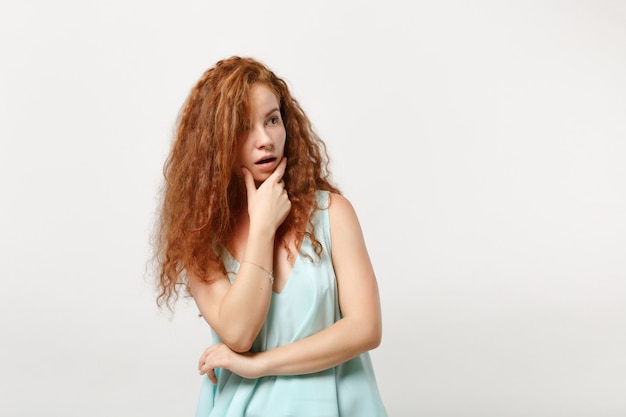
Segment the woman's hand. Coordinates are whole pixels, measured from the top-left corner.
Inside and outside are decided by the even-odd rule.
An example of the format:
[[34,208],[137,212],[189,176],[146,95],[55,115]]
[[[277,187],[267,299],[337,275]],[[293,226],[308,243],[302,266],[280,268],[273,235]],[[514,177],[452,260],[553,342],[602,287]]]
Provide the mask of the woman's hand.
[[291,208],[291,204],[282,178],[285,172],[287,161],[284,157],[274,171],[257,189],[255,185],[253,176],[247,168],[242,167],[247,192],[248,210],[251,227],[266,226],[274,228],[270,232],[275,232],[285,219]]
[[201,375],[206,374],[211,381],[216,385],[217,379],[214,369],[219,368],[227,369],[236,374],[246,378],[254,379],[262,376],[261,369],[258,363],[255,359],[256,354],[252,352],[242,353],[236,353],[223,343],[221,342],[211,346],[204,351],[199,360],[198,370]]

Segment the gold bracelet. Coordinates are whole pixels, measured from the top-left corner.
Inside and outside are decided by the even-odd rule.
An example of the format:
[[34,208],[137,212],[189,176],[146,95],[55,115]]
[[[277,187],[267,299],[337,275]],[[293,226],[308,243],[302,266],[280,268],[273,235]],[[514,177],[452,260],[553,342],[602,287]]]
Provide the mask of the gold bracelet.
[[243,259],[241,263],[247,263],[255,266],[259,268],[265,272],[268,273],[268,277],[270,281],[271,285],[273,285],[274,281],[274,277],[272,272],[257,264],[249,261],[244,260]]

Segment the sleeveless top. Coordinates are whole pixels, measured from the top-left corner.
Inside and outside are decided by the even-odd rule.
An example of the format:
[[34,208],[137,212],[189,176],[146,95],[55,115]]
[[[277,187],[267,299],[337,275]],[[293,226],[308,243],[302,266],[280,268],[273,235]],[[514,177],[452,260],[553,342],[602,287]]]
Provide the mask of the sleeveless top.
[[[267,376],[256,379],[246,379],[224,369],[215,369],[218,380],[216,386],[204,374],[195,417],[387,417],[379,394],[369,354],[366,352],[344,363],[317,373],[292,376]],[[328,191],[317,191],[316,195],[319,209],[313,213],[312,221],[315,227],[315,236],[324,248],[320,258],[315,254],[310,239],[305,237],[288,280],[281,293],[272,293],[270,305],[264,324],[253,344],[251,351],[265,351],[303,339],[328,327],[341,318],[335,273],[332,264],[329,216],[328,212],[329,196]],[[227,251],[223,260],[231,283],[235,278],[240,265]],[[220,340],[217,334],[211,330],[214,342]]]

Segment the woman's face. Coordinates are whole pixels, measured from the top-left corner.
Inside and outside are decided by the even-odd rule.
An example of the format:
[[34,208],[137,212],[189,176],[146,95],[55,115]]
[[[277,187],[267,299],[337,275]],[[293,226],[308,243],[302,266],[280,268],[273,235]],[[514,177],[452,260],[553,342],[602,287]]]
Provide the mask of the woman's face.
[[278,165],[283,156],[286,137],[286,132],[281,115],[278,100],[270,88],[262,84],[253,84],[250,90],[250,114],[249,128],[241,146],[235,164],[235,169],[241,172],[240,167],[246,167],[252,174],[257,186],[268,178]]

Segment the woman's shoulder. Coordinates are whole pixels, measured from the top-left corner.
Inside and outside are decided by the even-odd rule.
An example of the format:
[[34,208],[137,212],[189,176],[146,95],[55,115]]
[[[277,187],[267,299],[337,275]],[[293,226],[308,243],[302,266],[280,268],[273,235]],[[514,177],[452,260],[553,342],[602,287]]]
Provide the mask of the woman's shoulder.
[[341,211],[346,210],[353,210],[353,207],[350,201],[342,194],[333,192],[327,191],[327,196],[329,207],[328,209]]
[[328,210],[329,213],[335,212],[339,212],[338,215],[342,215],[342,213],[347,213],[354,212],[354,209],[351,203],[345,196],[340,193],[326,190],[318,190],[315,192],[316,208],[318,210]]
[[337,223],[345,221],[352,221],[356,219],[356,212],[351,202],[343,195],[339,193],[328,192],[328,210],[331,223]]

